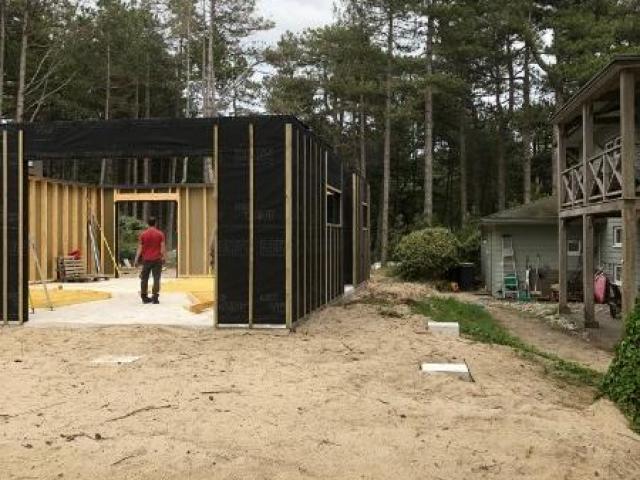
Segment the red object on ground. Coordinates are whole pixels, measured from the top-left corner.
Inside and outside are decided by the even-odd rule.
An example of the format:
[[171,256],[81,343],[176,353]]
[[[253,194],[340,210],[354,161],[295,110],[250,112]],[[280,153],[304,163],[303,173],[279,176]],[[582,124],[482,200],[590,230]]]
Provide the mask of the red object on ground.
[[68,253],[69,258],[70,257],[73,257],[73,259],[77,260],[81,259],[81,250],[80,252],[79,248]]
[[165,240],[164,233],[155,227],[149,227],[139,235],[139,239],[142,246],[141,253],[141,257],[143,261],[154,261],[161,260],[162,256],[162,244]]
[[594,278],[594,298],[596,303],[600,304],[604,304],[606,301],[607,284],[608,280],[604,273],[600,272]]

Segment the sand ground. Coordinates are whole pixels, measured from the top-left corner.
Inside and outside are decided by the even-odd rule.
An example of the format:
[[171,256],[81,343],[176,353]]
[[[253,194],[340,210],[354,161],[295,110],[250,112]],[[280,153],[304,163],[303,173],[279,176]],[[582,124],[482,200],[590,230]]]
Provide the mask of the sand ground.
[[[477,344],[467,340],[435,336],[426,331],[424,319],[408,313],[402,302],[428,293],[424,287],[379,278],[354,298],[316,314],[293,333],[229,331],[150,326],[77,329],[55,328],[8,328],[0,331],[0,478],[5,479],[343,479],[538,479],[563,480],[640,478],[640,437],[630,431],[624,418],[608,400],[594,401],[594,391],[566,385],[547,377],[540,366],[521,358],[507,348]],[[420,362],[467,360],[476,382],[472,383],[440,376],[428,377],[418,371]],[[137,362],[122,365],[96,364],[91,361],[108,353],[141,356]],[[366,299],[385,297],[394,301],[404,316],[396,319]]]

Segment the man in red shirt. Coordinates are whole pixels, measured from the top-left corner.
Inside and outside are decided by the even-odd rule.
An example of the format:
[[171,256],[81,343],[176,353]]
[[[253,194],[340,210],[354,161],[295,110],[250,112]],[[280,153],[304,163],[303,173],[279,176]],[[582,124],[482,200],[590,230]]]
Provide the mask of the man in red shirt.
[[[156,218],[150,217],[148,221],[149,227],[140,234],[139,239],[138,247],[135,260],[135,264],[142,260],[141,285],[141,297],[144,304],[150,303],[159,304],[160,281],[163,264],[166,256],[165,237],[164,233],[160,230],[156,228]],[[150,272],[153,276],[153,281],[152,298],[148,298],[148,283]]]

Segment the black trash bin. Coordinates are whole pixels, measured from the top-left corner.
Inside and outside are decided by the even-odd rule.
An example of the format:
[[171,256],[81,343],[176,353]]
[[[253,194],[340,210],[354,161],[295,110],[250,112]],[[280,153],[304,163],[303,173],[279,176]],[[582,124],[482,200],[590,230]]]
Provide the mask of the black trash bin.
[[461,263],[458,267],[458,283],[460,290],[465,291],[469,291],[473,289],[474,277],[474,269],[475,265],[472,263]]

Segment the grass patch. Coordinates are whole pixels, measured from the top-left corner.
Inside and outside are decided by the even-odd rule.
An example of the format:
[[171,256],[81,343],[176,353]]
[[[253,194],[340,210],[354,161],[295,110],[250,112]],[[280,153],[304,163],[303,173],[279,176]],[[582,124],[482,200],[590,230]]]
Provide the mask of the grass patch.
[[429,317],[435,322],[458,322],[462,334],[478,342],[508,346],[526,357],[543,364],[545,372],[570,383],[598,388],[602,381],[602,374],[594,370],[574,362],[565,360],[554,354],[546,352],[524,342],[519,338],[513,335],[505,328],[482,306],[460,302],[451,298],[445,298],[431,297],[412,305],[415,312]]

